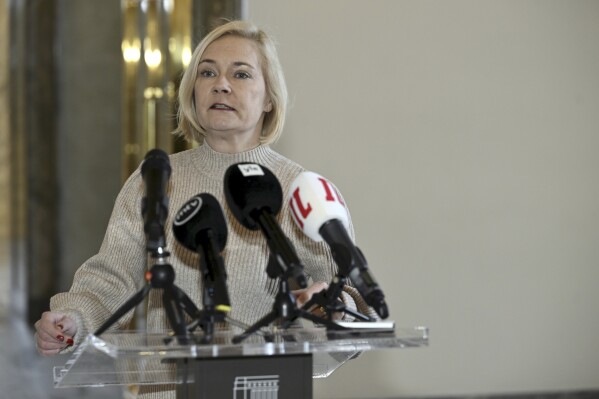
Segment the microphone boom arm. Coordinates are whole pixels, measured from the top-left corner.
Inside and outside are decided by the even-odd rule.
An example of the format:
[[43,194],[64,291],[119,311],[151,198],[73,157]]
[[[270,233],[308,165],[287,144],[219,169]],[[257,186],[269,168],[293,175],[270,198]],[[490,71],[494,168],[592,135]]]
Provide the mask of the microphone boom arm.
[[319,233],[329,245],[331,249],[333,257],[339,268],[339,275],[343,277],[348,277],[354,284],[366,302],[384,319],[388,317],[389,313],[384,297],[384,294],[368,268],[367,262],[361,250],[354,245],[346,230],[339,219],[331,219],[323,224],[319,229]]
[[[278,223],[271,213],[262,208],[253,212],[252,216],[256,221],[262,230],[266,238],[272,257],[273,255],[278,262],[269,262],[267,269],[267,273],[272,279],[282,275],[293,278],[301,288],[307,287],[306,277],[303,273],[303,266],[295,250],[289,241],[283,233]],[[277,265],[279,270],[273,270]]]

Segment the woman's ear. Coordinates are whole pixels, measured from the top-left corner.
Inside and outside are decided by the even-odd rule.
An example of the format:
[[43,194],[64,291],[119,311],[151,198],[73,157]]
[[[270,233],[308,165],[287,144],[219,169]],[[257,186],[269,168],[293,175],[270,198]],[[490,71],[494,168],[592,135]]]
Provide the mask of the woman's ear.
[[267,100],[264,107],[264,112],[268,112],[272,111],[273,108],[272,103],[270,100]]

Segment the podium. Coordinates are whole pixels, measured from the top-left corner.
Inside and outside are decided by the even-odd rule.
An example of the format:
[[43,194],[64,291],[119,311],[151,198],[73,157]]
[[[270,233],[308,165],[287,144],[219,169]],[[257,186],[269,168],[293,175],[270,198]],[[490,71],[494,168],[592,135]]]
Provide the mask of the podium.
[[89,335],[75,350],[64,366],[54,367],[54,384],[58,388],[124,385],[175,384],[178,399],[223,398],[243,399],[247,398],[290,399],[312,397],[312,378],[326,378],[342,365],[366,351],[428,346],[428,331],[427,327],[401,328],[356,328],[338,331],[328,331],[323,326],[293,327],[283,330],[272,328],[268,335],[258,334],[250,336],[240,343],[234,345],[233,338],[242,330],[228,326],[216,330],[210,344],[202,343],[202,332],[191,337],[188,344],[181,344],[177,338],[165,334],[127,331],[104,334],[100,337]]

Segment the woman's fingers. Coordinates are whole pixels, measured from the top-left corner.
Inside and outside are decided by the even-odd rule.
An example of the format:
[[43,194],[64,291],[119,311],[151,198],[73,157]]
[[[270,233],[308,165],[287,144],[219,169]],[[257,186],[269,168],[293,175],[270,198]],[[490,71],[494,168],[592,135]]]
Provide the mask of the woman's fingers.
[[61,350],[73,344],[74,342],[73,338],[76,332],[76,326],[73,320],[64,314],[57,312],[44,312],[40,320],[35,323],[36,335],[35,334],[36,347],[39,353],[45,356],[57,354]]
[[292,293],[296,298],[296,302],[297,306],[301,308],[306,303],[311,299],[313,295],[319,292],[328,288],[328,284],[324,282],[316,282],[309,287],[303,289],[292,291]]

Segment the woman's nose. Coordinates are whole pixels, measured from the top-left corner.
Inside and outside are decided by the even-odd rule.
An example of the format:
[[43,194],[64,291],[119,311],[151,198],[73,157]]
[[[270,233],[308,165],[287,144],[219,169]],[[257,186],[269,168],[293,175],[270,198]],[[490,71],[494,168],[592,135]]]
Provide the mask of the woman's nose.
[[225,76],[221,75],[222,76],[219,76],[215,82],[213,89],[214,94],[215,93],[229,93],[230,91],[230,85],[227,78]]

